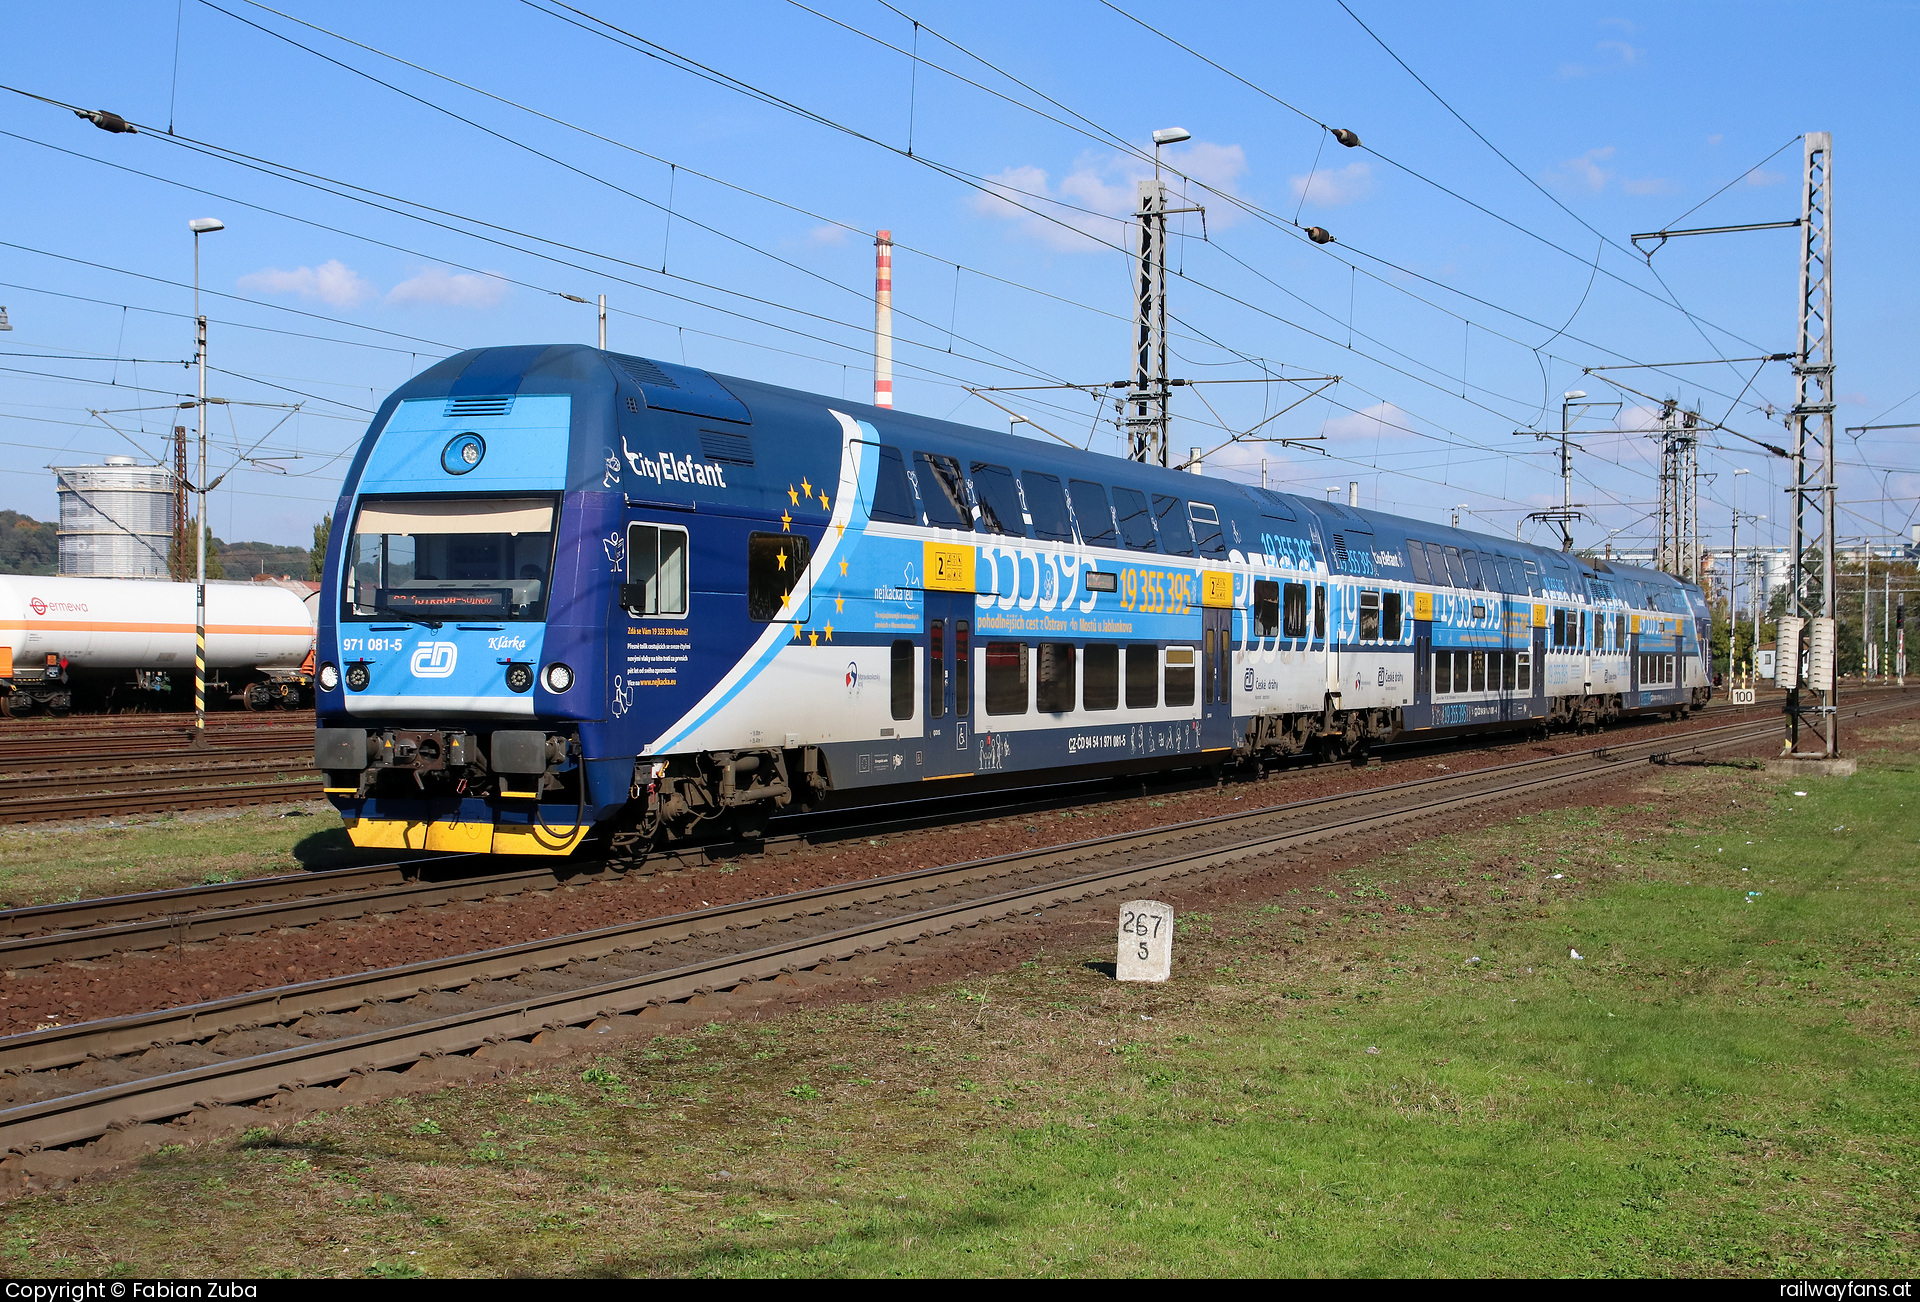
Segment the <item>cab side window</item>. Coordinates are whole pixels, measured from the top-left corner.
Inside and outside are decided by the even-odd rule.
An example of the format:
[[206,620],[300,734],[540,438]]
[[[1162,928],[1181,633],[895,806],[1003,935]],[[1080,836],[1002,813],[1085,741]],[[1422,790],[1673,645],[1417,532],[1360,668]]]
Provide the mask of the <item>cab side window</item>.
[[622,607],[635,614],[681,615],[687,613],[688,573],[688,535],[684,529],[648,524],[628,525],[626,582],[620,586],[619,595]]

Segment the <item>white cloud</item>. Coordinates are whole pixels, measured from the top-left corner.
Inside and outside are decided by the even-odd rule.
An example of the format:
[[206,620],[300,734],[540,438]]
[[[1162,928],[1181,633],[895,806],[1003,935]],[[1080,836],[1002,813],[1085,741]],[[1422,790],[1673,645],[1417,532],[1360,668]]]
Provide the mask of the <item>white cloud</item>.
[[1330,418],[1323,423],[1320,432],[1329,440],[1392,437],[1402,437],[1412,433],[1412,418],[1404,411],[1391,402],[1384,401],[1356,412]]
[[1290,182],[1293,196],[1315,206],[1339,206],[1363,199],[1371,195],[1373,180],[1369,163],[1357,160],[1343,168],[1318,170],[1309,175],[1292,176]]
[[1622,179],[1621,188],[1628,194],[1638,196],[1654,196],[1674,193],[1678,187],[1672,182],[1663,178]]
[[385,298],[389,305],[425,305],[482,309],[491,308],[503,300],[511,286],[499,273],[454,273],[440,267],[428,267],[412,277],[395,285]]
[[1566,160],[1559,169],[1561,179],[1597,192],[1604,188],[1612,173],[1600,166],[1615,154],[1617,147],[1609,145],[1590,150],[1577,158]]
[[1603,27],[1611,27],[1616,28],[1630,35],[1638,30],[1637,25],[1630,20],[1622,17],[1610,17],[1599,20],[1599,25]]
[[1716,133],[1707,137],[1707,142],[1710,147],[1717,146],[1721,143],[1724,138],[1723,134]]
[[846,243],[849,233],[845,227],[833,224],[824,224],[811,228],[806,237],[807,243],[817,246],[837,246]]
[[1617,413],[1614,423],[1616,429],[1627,432],[1639,432],[1661,428],[1662,422],[1662,408],[1657,406],[1633,405],[1624,407]]
[[317,300],[339,308],[351,308],[374,296],[376,291],[365,279],[336,259],[314,267],[303,266],[293,270],[265,269],[240,277],[237,286],[243,290],[275,294],[294,294],[303,298]]
[[1622,65],[1633,66],[1643,63],[1646,52],[1643,48],[1632,46],[1626,42],[1609,40],[1598,43],[1596,47],[1601,53],[1614,55]]
[[1783,183],[1789,179],[1785,173],[1773,172],[1762,169],[1756,168],[1746,174],[1742,179],[1745,185],[1755,187],[1764,187]]
[[[1013,166],[985,179],[991,192],[975,194],[971,205],[977,214],[1011,222],[1016,231],[1062,251],[1094,251],[1100,243],[1128,243],[1126,232],[1114,219],[1129,222],[1138,205],[1138,181],[1152,176],[1151,166],[1139,159],[1118,154],[1101,157],[1084,154],[1056,186],[1047,170],[1033,165]],[[1247,169],[1243,147],[1199,141],[1162,151],[1167,166],[1230,195]],[[1210,225],[1230,226],[1241,214],[1202,190],[1182,198],[1183,181],[1176,175],[1169,178],[1170,204],[1182,207],[1194,202],[1207,203]]]

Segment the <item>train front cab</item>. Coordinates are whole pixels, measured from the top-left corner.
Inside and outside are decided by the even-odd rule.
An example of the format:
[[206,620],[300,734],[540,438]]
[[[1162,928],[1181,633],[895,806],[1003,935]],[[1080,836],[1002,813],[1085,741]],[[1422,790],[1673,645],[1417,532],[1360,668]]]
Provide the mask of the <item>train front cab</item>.
[[[448,360],[396,392],[376,418],[348,477],[330,541],[318,643],[316,764],[356,846],[379,849],[556,855],[572,853],[596,819],[579,741],[581,722],[601,713],[590,685],[605,681],[594,583],[584,583],[583,542],[597,550],[605,495],[567,490],[584,477],[570,462],[579,384],[527,382],[538,349],[487,349]],[[626,799],[626,774],[620,775],[616,800]]]

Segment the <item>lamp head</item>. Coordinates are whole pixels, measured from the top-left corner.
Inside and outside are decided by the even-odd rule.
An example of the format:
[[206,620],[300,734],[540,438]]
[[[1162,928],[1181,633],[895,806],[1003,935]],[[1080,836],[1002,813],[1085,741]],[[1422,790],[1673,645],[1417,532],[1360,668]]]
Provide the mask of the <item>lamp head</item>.
[[1572,390],[1566,392],[1563,396],[1563,401],[1572,401],[1585,398],[1589,395],[1585,391],[1579,390]]
[[189,229],[197,236],[201,234],[215,232],[225,229],[224,223],[217,218],[196,218],[189,221]]
[[1156,147],[1185,141],[1191,139],[1191,134],[1187,129],[1177,127],[1155,130],[1152,134],[1152,139]]

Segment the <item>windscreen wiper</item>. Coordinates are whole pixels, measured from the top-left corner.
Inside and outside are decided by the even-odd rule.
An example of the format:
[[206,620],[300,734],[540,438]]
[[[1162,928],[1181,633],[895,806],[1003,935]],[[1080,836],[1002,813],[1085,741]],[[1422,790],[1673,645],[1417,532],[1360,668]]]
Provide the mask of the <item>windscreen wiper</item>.
[[365,610],[377,613],[386,613],[405,620],[410,623],[418,623],[433,631],[438,631],[445,621],[420,616],[418,613],[405,611],[382,603],[353,602],[357,610]]

